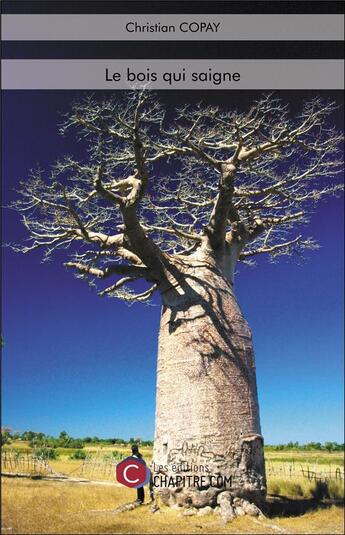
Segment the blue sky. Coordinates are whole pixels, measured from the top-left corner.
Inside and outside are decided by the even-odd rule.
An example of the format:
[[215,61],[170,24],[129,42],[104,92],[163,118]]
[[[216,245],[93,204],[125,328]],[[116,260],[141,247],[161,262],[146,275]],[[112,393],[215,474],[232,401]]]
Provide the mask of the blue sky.
[[[56,261],[42,264],[40,251],[21,256],[6,248],[3,252],[3,332],[5,340],[3,355],[3,425],[22,431],[29,429],[57,435],[62,429],[74,436],[92,435],[121,437],[140,436],[147,439],[153,438],[157,339],[160,310],[158,296],[153,307],[137,304],[130,307],[115,299],[101,299],[82,281],[76,279],[62,266],[63,256],[56,257]],[[235,282],[238,299],[253,331],[255,346],[262,428],[266,443],[343,440],[343,200],[331,199],[318,207],[306,234],[315,236],[322,248],[308,254],[307,262],[301,264],[290,258],[272,265],[262,258],[256,268],[241,266]],[[73,152],[70,138],[60,138],[56,125],[61,119],[59,112],[68,110],[69,103],[77,94],[67,91],[10,91],[3,95],[3,186],[5,203],[14,196],[13,189],[33,166],[47,166],[63,154]],[[6,210],[4,214],[4,241],[21,241],[26,236],[17,214]],[[206,100],[227,102],[230,93],[232,105],[247,105],[256,92],[230,92],[214,91],[205,93]],[[313,92],[297,91],[283,94],[295,107]],[[188,99],[200,100],[200,93],[188,92]],[[187,97],[175,92],[176,102]],[[340,128],[341,114],[334,119]],[[333,93],[333,97],[341,99],[340,93]]]

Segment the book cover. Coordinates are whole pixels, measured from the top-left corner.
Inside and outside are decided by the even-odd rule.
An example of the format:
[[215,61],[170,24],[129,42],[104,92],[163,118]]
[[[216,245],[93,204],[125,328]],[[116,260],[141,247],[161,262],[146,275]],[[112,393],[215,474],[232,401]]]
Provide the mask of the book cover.
[[2,243],[2,531],[6,533],[341,533],[344,477],[343,442],[343,73],[343,3],[336,1],[293,2],[277,1],[109,1],[3,0],[2,5]]

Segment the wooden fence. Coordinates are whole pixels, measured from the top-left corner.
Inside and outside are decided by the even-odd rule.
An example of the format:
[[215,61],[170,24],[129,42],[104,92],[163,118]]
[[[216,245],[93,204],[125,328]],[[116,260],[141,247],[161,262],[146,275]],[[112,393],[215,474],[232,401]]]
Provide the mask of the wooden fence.
[[93,480],[115,480],[115,476],[116,466],[119,461],[114,459],[102,458],[93,458],[91,457],[84,460],[80,467],[73,471],[73,474]]
[[48,458],[31,453],[20,453],[14,450],[5,450],[1,452],[1,473],[5,475],[40,476],[57,476],[78,477],[93,480],[111,480],[115,481],[115,472],[119,459],[105,455],[90,455],[77,466],[73,468],[74,464],[71,465],[71,470],[56,471],[50,466]]
[[45,458],[29,453],[21,453],[11,450],[6,450],[1,452],[1,473],[4,474],[38,476],[47,476],[52,475],[55,473]]
[[344,481],[344,467],[334,467],[334,465],[316,465],[311,466],[292,463],[285,463],[277,466],[274,462],[266,462],[266,473],[268,477],[272,476],[284,478],[291,477],[299,477],[308,479],[309,481],[314,480],[333,480]]
[[[102,480],[115,481],[115,477],[116,466],[120,460],[109,455],[105,455],[101,452],[95,455],[90,455],[76,467],[71,466],[72,470],[58,472],[51,467],[48,459],[33,453],[23,453],[12,450],[3,450],[1,454],[1,473],[6,475],[47,476],[56,476],[79,477],[92,480]],[[266,464],[266,473],[268,477],[293,478],[305,478],[310,481],[315,480],[320,480],[327,481],[331,480],[344,481],[344,467],[336,467],[333,465],[305,465],[294,463],[286,463],[280,464],[268,461]]]

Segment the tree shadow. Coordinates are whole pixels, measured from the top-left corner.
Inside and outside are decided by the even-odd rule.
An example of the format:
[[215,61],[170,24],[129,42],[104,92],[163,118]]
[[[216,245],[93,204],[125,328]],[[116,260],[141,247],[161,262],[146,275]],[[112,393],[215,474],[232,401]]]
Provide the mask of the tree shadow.
[[268,495],[263,508],[265,514],[270,518],[280,516],[289,516],[287,517],[301,516],[310,511],[320,509],[327,509],[334,505],[344,506],[343,500],[339,499],[324,499],[308,498],[310,499],[302,498],[291,498],[279,495]]
[[[237,302],[231,283],[227,281],[218,268],[207,262],[200,261],[195,269],[207,269],[210,273],[210,280],[199,277],[192,273],[193,268],[188,262],[180,264],[187,269],[184,273],[172,263],[166,266],[173,277],[178,283],[178,287],[172,287],[166,291],[170,292],[169,299],[174,305],[163,304],[163,314],[168,307],[171,314],[169,322],[169,333],[173,333],[191,322],[207,317],[209,318],[209,325],[204,330],[191,333],[190,344],[197,346],[201,359],[202,367],[200,373],[208,375],[209,366],[216,360],[225,356],[237,369],[248,386],[252,384],[253,377],[251,372],[254,365],[250,330],[248,329],[247,344],[241,349],[238,343],[240,337],[242,343],[245,339],[244,330],[239,334],[238,326],[236,327],[236,321],[243,326],[247,325]],[[228,312],[224,308],[224,303],[228,302],[233,298],[234,310],[237,306],[239,313],[234,315],[235,322],[232,324],[228,317]],[[212,285],[213,276],[221,277],[226,286],[217,288]],[[201,313],[188,318],[188,310],[195,305],[199,306]],[[200,293],[192,285],[192,284],[200,286]],[[223,373],[227,376],[227,371],[223,368]],[[250,348],[251,355],[246,354]],[[248,355],[251,360],[248,364]]]

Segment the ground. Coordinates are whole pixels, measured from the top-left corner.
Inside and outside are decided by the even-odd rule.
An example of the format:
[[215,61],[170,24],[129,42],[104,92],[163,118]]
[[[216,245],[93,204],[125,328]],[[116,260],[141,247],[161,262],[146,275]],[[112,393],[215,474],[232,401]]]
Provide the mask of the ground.
[[212,515],[205,516],[183,517],[177,510],[165,509],[153,515],[147,506],[115,515],[112,510],[122,504],[133,500],[133,491],[122,487],[116,487],[27,480],[29,479],[4,479],[2,496],[3,500],[2,516],[3,533],[17,534],[32,533],[117,533],[172,533],[259,533],[264,534],[277,532],[299,534],[337,534],[343,533],[343,509],[335,506],[296,517],[267,519],[259,521],[250,517],[239,518],[230,524],[224,525],[220,517]]
[[[115,533],[209,533],[249,533],[334,534],[343,533],[344,516],[342,507],[338,506],[321,507],[298,516],[288,517],[276,516],[262,520],[249,517],[238,518],[225,526],[220,516],[213,515],[184,517],[179,510],[163,509],[153,514],[148,506],[143,506],[131,511],[120,513],[114,513],[114,509],[135,499],[135,491],[118,485],[111,477],[102,478],[109,480],[105,484],[75,483],[3,477],[2,486],[2,534],[49,533]],[[331,498],[343,498],[343,457],[341,453],[299,452],[274,452],[266,451],[266,461],[268,476],[268,487],[271,494],[293,495],[296,500],[310,499],[315,489],[315,479],[306,477],[308,471],[331,475],[340,470],[342,479],[332,480],[329,485]],[[70,460],[65,452],[61,452],[60,459],[51,462],[55,470],[76,474],[82,461]],[[115,446],[101,449],[108,453],[115,449],[128,453],[128,448]],[[151,452],[150,448],[143,448],[144,457],[150,462]],[[94,448],[94,454],[100,455],[99,448]]]

